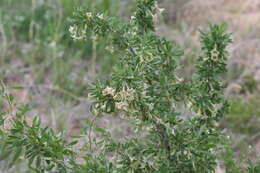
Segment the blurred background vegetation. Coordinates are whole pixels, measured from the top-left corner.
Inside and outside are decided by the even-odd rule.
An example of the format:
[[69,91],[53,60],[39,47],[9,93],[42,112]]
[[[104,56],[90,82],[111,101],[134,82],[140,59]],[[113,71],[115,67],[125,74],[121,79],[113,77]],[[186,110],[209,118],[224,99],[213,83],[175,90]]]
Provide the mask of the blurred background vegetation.
[[[104,79],[111,73],[113,64],[117,61],[117,57],[111,55],[103,42],[83,41],[73,41],[70,36],[68,30],[74,10],[80,7],[93,11],[102,12],[114,16],[120,16],[122,20],[128,20],[130,15],[134,8],[133,0],[0,0],[0,78],[7,84],[24,86],[22,90],[12,91],[16,98],[21,102],[29,104],[31,108],[30,115],[41,115],[43,122],[60,131],[65,130],[72,134],[79,134],[87,123],[90,115],[89,110],[90,103],[87,99],[88,91],[88,85],[96,78]],[[199,30],[207,28],[209,23],[225,23],[233,36],[234,44],[229,48],[230,56],[228,67],[229,70],[223,81],[227,84],[226,95],[231,101],[230,113],[223,119],[219,125],[225,133],[231,137],[232,147],[238,158],[249,157],[254,160],[260,152],[260,47],[260,0],[220,0],[216,1],[194,0],[159,0],[159,6],[165,9],[156,26],[157,34],[177,42],[186,54],[178,60],[181,65],[178,72],[185,80],[189,80],[191,75],[194,71],[195,60],[200,54]],[[100,125],[104,125],[111,129],[117,137],[132,134],[128,126],[123,123],[118,123],[119,120],[113,117],[109,117],[100,121]]]

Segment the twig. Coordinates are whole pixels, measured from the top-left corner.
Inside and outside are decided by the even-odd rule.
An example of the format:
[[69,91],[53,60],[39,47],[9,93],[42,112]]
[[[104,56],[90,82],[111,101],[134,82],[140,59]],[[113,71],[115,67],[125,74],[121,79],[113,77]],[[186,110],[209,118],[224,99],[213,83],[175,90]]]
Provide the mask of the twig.
[[96,121],[97,117],[96,115],[91,122],[88,135],[89,143],[89,147],[91,152],[92,150],[92,140],[91,136],[94,123]]
[[58,86],[48,85],[42,85],[43,87],[48,89],[56,91],[69,96],[74,99],[81,102],[84,101],[86,101],[86,99],[73,94],[73,93],[70,92]]

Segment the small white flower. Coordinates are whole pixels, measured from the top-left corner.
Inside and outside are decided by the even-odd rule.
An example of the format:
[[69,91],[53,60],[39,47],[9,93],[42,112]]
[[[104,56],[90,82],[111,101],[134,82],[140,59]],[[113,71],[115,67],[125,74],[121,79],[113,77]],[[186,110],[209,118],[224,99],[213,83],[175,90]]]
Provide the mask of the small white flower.
[[171,129],[173,130],[171,131],[172,135],[175,135],[175,129]]
[[162,14],[165,10],[165,8],[158,8],[159,13]]
[[112,46],[106,46],[105,49],[111,53],[114,53],[114,47]]
[[148,103],[148,107],[151,112],[154,108],[154,103],[150,103],[149,105]]
[[211,52],[211,60],[213,61],[217,61],[218,58],[220,53],[219,52],[217,49],[217,45],[215,44],[214,48]]
[[180,82],[184,82],[184,79],[182,77],[178,78],[177,76],[177,80]]
[[131,88],[127,88],[126,91],[126,96],[127,100],[131,101],[134,100],[134,96],[135,90]]
[[75,34],[76,32],[76,27],[74,26],[70,26],[69,29],[69,31],[71,34]]
[[128,88],[123,87],[123,90],[117,93],[114,97],[114,99],[119,100],[126,100],[130,101],[134,100],[134,96],[135,90],[131,88],[126,87]]
[[91,12],[87,12],[86,15],[87,20],[88,19],[92,18],[92,13]]
[[133,20],[137,18],[135,16],[131,16],[130,19]]
[[116,103],[115,104],[115,105],[117,109],[127,111],[129,104],[126,102],[118,102]]
[[108,86],[102,91],[102,95],[105,96],[109,95],[114,96],[115,94],[115,89],[111,87],[108,87]]
[[101,19],[104,19],[104,14],[102,12],[101,14],[97,14],[97,17]]
[[156,2],[155,7],[161,15],[163,12],[164,10],[165,12],[165,8],[160,8]]
[[71,37],[75,40],[81,40],[86,39],[86,31],[84,29],[80,31],[77,31],[77,29],[75,25],[74,26],[70,26],[69,31],[71,35]]

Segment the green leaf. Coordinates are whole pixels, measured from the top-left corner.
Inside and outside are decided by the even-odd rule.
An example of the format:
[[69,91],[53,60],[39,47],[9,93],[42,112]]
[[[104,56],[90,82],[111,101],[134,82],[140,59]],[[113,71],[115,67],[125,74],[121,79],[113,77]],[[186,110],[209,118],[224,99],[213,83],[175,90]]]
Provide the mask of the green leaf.
[[78,143],[78,141],[73,141],[68,144],[66,145],[68,146],[72,146]]
[[22,86],[9,86],[10,89],[19,90],[24,89],[24,87]]
[[3,115],[0,115],[0,126],[4,124],[5,119],[4,119]]

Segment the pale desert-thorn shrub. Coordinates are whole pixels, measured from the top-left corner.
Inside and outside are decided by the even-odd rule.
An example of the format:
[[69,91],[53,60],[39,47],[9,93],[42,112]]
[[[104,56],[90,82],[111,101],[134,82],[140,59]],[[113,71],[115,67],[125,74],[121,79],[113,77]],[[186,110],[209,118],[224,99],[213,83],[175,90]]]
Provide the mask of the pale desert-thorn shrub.
[[[118,19],[109,17],[104,14],[87,12],[79,8],[74,15],[74,20],[70,30],[72,38],[76,40],[84,40],[92,38],[106,40],[111,53],[118,57],[118,61],[115,65],[113,73],[109,79],[103,82],[98,81],[93,84],[90,90],[90,98],[94,101],[91,110],[96,117],[100,116],[104,113],[109,114],[116,114],[129,121],[135,128],[135,135],[119,141],[113,139],[106,129],[96,128],[93,122],[88,131],[88,142],[80,149],[71,149],[78,141],[67,142],[62,134],[57,135],[54,131],[46,127],[42,127],[39,121],[36,117],[31,125],[22,119],[27,112],[27,107],[21,107],[14,117],[12,127],[8,129],[1,129],[1,151],[5,151],[2,158],[11,158],[10,165],[20,159],[28,161],[28,167],[35,172],[44,173],[50,171],[62,173],[187,173],[205,173],[214,172],[217,164],[217,157],[223,143],[223,136],[216,125],[219,120],[227,113],[228,103],[225,99],[223,93],[224,85],[221,81],[221,77],[226,71],[226,65],[228,54],[226,48],[231,41],[230,34],[226,34],[224,25],[211,25],[209,31],[201,32],[202,55],[197,59],[196,72],[190,82],[184,81],[176,75],[175,70],[178,66],[177,62],[179,57],[183,55],[183,51],[174,43],[156,35],[154,23],[157,13],[162,11],[156,4],[156,0],[136,0],[137,8],[129,23],[122,22]],[[180,107],[185,107],[194,115],[190,117],[183,117],[178,111]],[[10,94],[6,94],[5,87],[2,85],[1,100],[8,99]],[[98,138],[91,139],[91,131],[98,133]]]
[[[105,82],[97,82],[92,88],[91,96],[94,100],[92,111],[96,114],[120,112],[122,117],[130,120],[137,126],[139,130],[147,129],[147,135],[143,138],[133,138],[125,140],[112,150],[116,156],[113,160],[113,165],[118,172],[214,172],[216,164],[216,156],[219,150],[218,145],[221,140],[221,135],[215,124],[219,119],[223,117],[227,110],[228,104],[223,95],[223,90],[224,86],[221,82],[221,77],[226,71],[226,63],[228,54],[226,48],[231,41],[230,34],[225,33],[225,29],[224,25],[211,25],[209,32],[201,32],[201,39],[203,55],[200,56],[197,61],[197,72],[194,76],[192,81],[188,82],[183,82],[175,73],[178,57],[182,56],[182,51],[172,42],[160,37],[155,34],[154,20],[156,17],[157,13],[161,11],[156,4],[156,0],[137,0],[137,9],[135,13],[127,24],[121,22],[117,19],[111,18],[98,14],[86,13],[83,9],[75,13],[75,27],[79,36],[83,32],[87,33],[87,38],[91,38],[93,35],[97,38],[109,40],[109,44],[116,50],[115,54],[120,54],[118,62],[115,66],[112,76]],[[187,109],[194,113],[194,116],[186,119],[180,115],[177,110],[180,104],[185,105]]]

